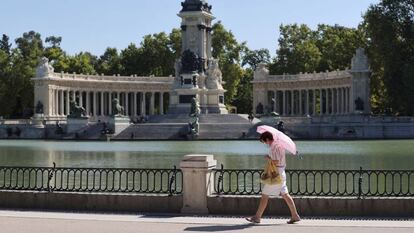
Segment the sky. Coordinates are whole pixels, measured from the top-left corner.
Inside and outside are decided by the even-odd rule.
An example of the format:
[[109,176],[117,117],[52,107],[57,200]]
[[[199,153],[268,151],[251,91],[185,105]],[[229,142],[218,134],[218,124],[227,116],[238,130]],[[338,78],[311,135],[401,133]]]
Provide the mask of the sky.
[[[145,35],[158,33],[163,31],[169,33],[174,28],[179,28],[181,22],[177,14],[181,9],[181,0],[39,0],[1,0],[0,11],[0,34],[7,34],[13,42],[25,32],[32,30],[41,33],[43,41],[47,36],[62,36],[61,48],[69,54],[73,55],[82,51],[87,51],[98,56],[102,55],[107,47],[114,47],[121,51],[131,43],[139,44]],[[305,24],[314,29],[319,24],[339,25],[349,27],[357,27],[362,20],[362,16],[371,4],[376,4],[381,0],[207,0],[212,6],[212,13],[216,18],[215,22],[221,21],[225,28],[233,33],[239,42],[245,41],[251,50],[265,48],[274,56],[277,48],[277,40],[279,36],[279,26],[294,23]]]

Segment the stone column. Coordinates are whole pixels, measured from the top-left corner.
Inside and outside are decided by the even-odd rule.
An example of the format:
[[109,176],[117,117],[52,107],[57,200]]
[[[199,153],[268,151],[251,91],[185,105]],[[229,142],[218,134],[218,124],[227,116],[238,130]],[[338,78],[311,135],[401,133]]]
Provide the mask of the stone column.
[[75,103],[77,104],[76,99],[76,90],[73,90],[72,94],[72,98]]
[[147,114],[146,111],[146,92],[142,92],[141,107],[141,115],[145,115]]
[[86,91],[86,112],[88,116],[91,115],[90,112],[90,92],[88,91]]
[[55,104],[54,108],[55,112],[55,116],[58,116],[59,114],[59,92],[56,88],[54,92],[55,94]]
[[79,106],[83,107],[83,91],[79,91]]
[[104,110],[104,92],[101,91],[100,94],[100,98],[101,96],[100,101],[100,115],[103,116],[105,115]]
[[340,113],[339,108],[339,88],[336,88],[336,108],[337,106],[336,110],[336,114],[339,114]]
[[303,116],[301,115],[303,115],[302,100],[302,90],[299,90],[299,115]]
[[126,92],[125,95],[125,115],[128,116],[129,116],[129,92]]
[[214,177],[213,170],[216,166],[217,162],[212,155],[185,155],[180,164],[183,176],[183,207],[181,211],[182,213],[191,214],[205,214],[209,213],[207,202],[207,196],[212,194],[214,190]]
[[345,89],[345,93],[346,97],[345,98],[346,102],[345,111],[348,115],[349,111],[349,89],[347,86]]
[[286,115],[286,90],[283,90],[283,114],[281,115]]
[[306,104],[305,105],[306,109],[305,114],[308,115],[309,115],[309,89],[306,89]]
[[290,107],[291,111],[291,114],[289,114],[293,116],[294,114],[294,107],[295,109],[294,102],[294,90],[291,90],[291,109]]
[[135,116],[139,115],[137,113],[137,92],[133,92],[134,97],[133,100],[133,116],[137,117]]
[[149,113],[150,115],[154,115],[154,107],[155,99],[154,92],[151,92],[150,101],[150,106]]
[[93,116],[97,116],[96,112],[97,106],[96,108],[97,99],[96,101],[97,97],[96,99],[97,95],[97,94],[94,90],[93,93]]
[[331,88],[330,87],[329,91],[331,94],[330,93],[331,99],[331,110],[330,114],[333,115],[334,113],[335,106],[334,104],[334,100],[333,89]]
[[314,88],[313,93],[313,99],[312,97],[313,105],[313,115],[316,115],[316,91]]
[[164,102],[163,98],[164,94],[165,93],[161,92],[159,94],[159,113],[160,115],[164,115]]
[[112,92],[109,92],[108,95],[108,100],[109,98],[108,102],[108,106],[109,116],[113,115],[112,114]]
[[323,115],[323,96],[322,89],[319,89],[319,93],[320,105],[320,115]]
[[70,113],[70,90],[67,90],[66,93],[66,115],[69,115]]
[[325,89],[325,110],[326,110],[325,112],[328,116],[329,112],[329,96],[328,89]]
[[345,96],[345,88],[343,87],[341,88],[342,94],[342,102],[341,100],[342,104],[341,102],[342,108],[342,114],[345,114],[346,110],[345,109],[346,104],[345,101],[346,103],[345,99],[346,101]]
[[62,90],[59,91],[60,95],[60,115],[62,116],[66,115],[64,113],[64,91]]

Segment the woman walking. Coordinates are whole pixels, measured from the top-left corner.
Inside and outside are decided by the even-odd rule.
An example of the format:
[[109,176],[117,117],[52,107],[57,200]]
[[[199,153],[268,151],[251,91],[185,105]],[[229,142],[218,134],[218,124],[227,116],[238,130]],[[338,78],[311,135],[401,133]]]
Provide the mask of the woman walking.
[[270,184],[264,184],[261,197],[259,206],[255,215],[251,217],[246,218],[247,221],[254,223],[260,223],[263,213],[267,206],[268,202],[269,196],[277,196],[281,195],[285,201],[289,208],[291,215],[291,219],[286,223],[291,224],[300,221],[300,217],[297,212],[295,204],[292,198],[289,194],[286,184],[286,175],[285,170],[286,164],[285,153],[285,149],[278,144],[276,140],[270,132],[266,131],[261,134],[260,139],[261,142],[267,144],[269,147],[269,154],[265,156],[265,160],[270,160],[275,163],[280,176],[281,176],[282,183]]

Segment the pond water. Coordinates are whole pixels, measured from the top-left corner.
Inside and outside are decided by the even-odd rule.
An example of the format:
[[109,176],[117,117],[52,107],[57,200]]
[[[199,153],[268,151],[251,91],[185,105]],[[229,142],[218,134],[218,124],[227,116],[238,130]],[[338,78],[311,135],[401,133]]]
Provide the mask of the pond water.
[[[55,161],[58,167],[92,167],[137,168],[171,168],[175,165],[179,167],[180,159],[187,154],[213,154],[220,164],[223,164],[225,168],[245,168],[258,169],[263,167],[264,162],[263,157],[267,152],[267,146],[256,141],[155,141],[121,142],[50,141],[34,140],[0,140],[0,166],[51,166]],[[295,156],[287,155],[287,169],[315,169],[338,170],[350,169],[355,170],[360,168],[370,169],[414,170],[414,140],[374,140],[372,141],[297,141],[298,151],[303,155],[303,159],[299,160]]]

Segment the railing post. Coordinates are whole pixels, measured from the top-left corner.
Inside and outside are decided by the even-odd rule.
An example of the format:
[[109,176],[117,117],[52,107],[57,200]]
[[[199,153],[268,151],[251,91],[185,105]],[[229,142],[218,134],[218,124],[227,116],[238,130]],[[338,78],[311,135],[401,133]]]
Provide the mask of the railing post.
[[50,170],[48,170],[48,182],[47,184],[48,192],[51,192],[53,189],[51,185],[50,184],[52,178],[53,178],[56,166],[56,164],[57,163],[53,162],[53,168]]
[[185,155],[180,164],[183,176],[183,206],[181,211],[182,213],[201,214],[207,214],[209,211],[207,205],[207,197],[213,193],[214,189],[214,178],[213,169],[217,166],[217,161],[215,160],[213,155]]
[[222,184],[223,180],[224,170],[224,165],[222,164],[221,163],[220,174],[218,178],[217,185],[217,196],[219,196],[219,194],[223,192],[222,185],[223,187],[223,182]]
[[360,167],[359,175],[358,184],[358,199],[361,199],[362,193],[362,167]]
[[168,188],[169,196],[173,196],[173,193],[176,191],[172,189],[172,186],[175,180],[176,180],[176,176],[177,170],[175,164],[174,167],[173,173],[169,181],[169,184]]

